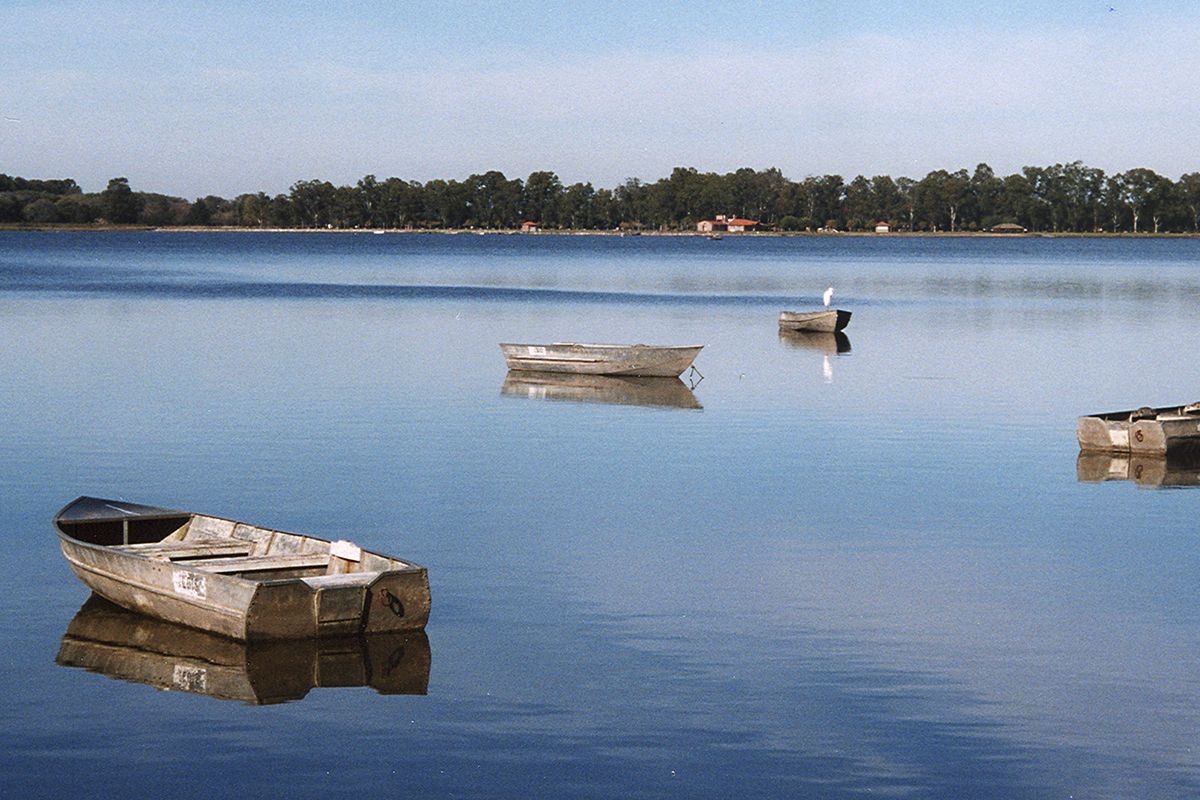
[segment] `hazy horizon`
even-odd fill
[[[423,181],[498,169],[513,179],[546,168],[565,181],[614,187],[630,176],[655,181],[680,165],[723,174],[741,167],[777,167],[792,180],[811,174],[921,176],[987,162],[999,173],[1075,160],[1112,172],[1146,166],[1172,178],[1197,169],[1193,133],[1200,125],[1192,52],[1200,30],[1200,9],[1179,9],[1169,3],[1067,2],[1048,10],[1025,0],[982,11],[947,2],[778,5],[667,4],[634,13],[617,4],[590,4],[573,9],[542,3],[443,4],[434,14],[350,2],[336,18],[315,2],[252,10],[219,1],[188,12],[114,0],[100,3],[24,3],[7,11],[0,63],[9,77],[0,92],[0,172],[35,178],[73,177],[88,191],[99,191],[111,177],[126,176],[135,189],[188,197],[286,191],[294,181],[315,178],[350,184],[367,173]]]

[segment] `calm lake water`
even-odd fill
[[[732,238],[132,233],[0,233],[0,518],[1,600],[0,793],[7,797],[675,797],[1180,798],[1200,795],[1200,492],[1081,478],[1074,429],[1077,414],[1199,400],[1200,240]],[[81,493],[188,509],[357,543],[428,566],[434,602],[426,639],[380,653],[159,651],[188,633],[152,633],[101,608],[107,638],[88,635],[87,592],[60,556],[49,518]],[[498,341],[702,343],[699,385],[649,395],[635,387],[544,387],[507,383]],[[780,337],[777,311],[813,305],[832,284],[836,305],[854,311],[845,342]],[[264,706],[202,694],[220,673],[256,687]]]

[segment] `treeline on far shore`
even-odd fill
[[[35,180],[0,174],[0,225],[114,225],[265,228],[516,229],[531,221],[540,229],[696,231],[697,222],[723,215],[759,221],[762,229],[782,231],[828,230],[864,231],[886,221],[893,231],[981,231],[1003,224],[1016,225],[1033,232],[1194,233],[1200,230],[1200,171],[1173,180],[1142,167],[1111,175],[1077,161],[1045,167],[1026,167],[1008,176],[999,176],[985,163],[972,170],[936,170],[921,178],[860,175],[847,182],[839,175],[812,176],[790,181],[777,169],[742,169],[722,175],[681,167],[651,184],[632,177],[613,189],[595,188],[589,183],[564,184],[552,171],[536,171],[522,181],[493,170],[461,180],[415,181],[367,175],[352,185],[338,186],[323,180],[298,180],[286,194],[246,193],[231,199],[213,196],[188,199],[132,189],[126,177],[113,178],[102,192],[84,193],[73,179]]]

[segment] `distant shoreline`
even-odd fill
[[[742,233],[720,233],[718,238],[709,233],[694,231],[628,231],[573,229],[560,229],[525,232],[514,229],[312,228],[278,228],[223,226],[177,226],[163,227],[128,225],[73,225],[69,224],[37,225],[8,223],[0,225],[0,232],[39,232],[46,233],[69,232],[220,233],[274,233],[388,235],[471,235],[539,237],[543,236],[688,237],[712,239],[813,237],[822,238],[854,237],[859,238],[1098,238],[1161,239],[1200,238],[1200,233],[1192,232],[1175,233],[1131,232],[1050,232],[930,231],[877,233],[872,231],[766,231]]]

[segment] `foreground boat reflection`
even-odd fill
[[[1081,482],[1100,482],[1112,480],[1130,480],[1143,487],[1179,487],[1200,486],[1200,453],[1189,451],[1181,455],[1171,455],[1167,456],[1116,454],[1081,451],[1077,459],[1077,479]]]
[[[645,377],[589,375],[525,371],[509,371],[501,388],[501,394],[536,399],[694,409],[702,408],[696,397],[683,381],[676,377]]]
[[[816,350],[831,355],[841,355],[851,352],[851,345],[848,336],[841,331],[833,332],[822,332],[779,329],[779,341],[792,347]]]
[[[369,686],[381,694],[427,694],[431,657],[427,635],[422,631],[343,638],[254,642],[243,642],[135,614],[94,595],[76,613],[62,639],[56,662],[61,665],[81,668],[113,678],[147,684],[160,689],[191,692],[251,704],[273,704],[303,699],[313,687],[344,687]]]

